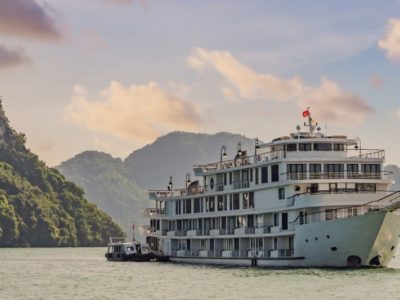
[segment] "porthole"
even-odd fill
[[[308,243],[309,242],[308,239],[305,239],[305,242]]]
[[[337,249],[337,247],[333,246],[332,248],[331,246],[331,251],[336,251]]]
[[[391,249],[391,251],[393,251],[395,247],[396,246],[392,246]]]
[[[326,238],[329,239],[330,239],[330,235],[327,235]]]
[[[315,237],[315,240],[318,241],[318,239],[319,238]]]

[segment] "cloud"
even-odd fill
[[[113,81],[100,95],[100,99],[94,101],[88,100],[88,93],[79,85],[75,86],[71,101],[66,110],[67,119],[82,125],[89,129],[108,133],[123,139],[134,139],[143,142],[149,142],[161,134],[173,130],[198,130],[202,124],[202,120],[200,116],[199,108],[191,102],[185,101],[173,94],[169,93],[162,89],[155,83],[151,82],[146,85],[130,86],[126,87],[120,83]]]
[[[288,79],[281,78],[272,74],[259,74],[250,68],[241,63],[228,52],[224,51],[209,51],[199,48],[194,48],[191,54],[187,59],[188,65],[194,69],[203,72],[207,67],[215,70],[231,84],[233,88],[223,87],[222,90],[223,95],[231,102],[238,94],[242,100],[259,100],[279,102],[287,102],[294,103],[303,108],[311,106],[316,115],[326,121],[337,121],[350,123],[361,122],[367,115],[374,110],[360,98],[352,93],[343,90],[334,82],[324,77],[322,78],[320,87],[311,87],[304,85],[301,78],[295,77]],[[232,89],[236,89],[237,93]]]
[[[199,48],[195,48],[187,59],[189,66],[197,70],[202,70],[207,67],[213,68],[229,81],[233,85],[237,88],[239,93],[242,98],[252,100],[263,98],[267,98],[270,100],[284,101],[288,100],[300,92],[302,88],[302,84],[300,79],[296,77],[288,80],[281,79],[271,74],[258,74],[254,71],[236,60],[229,52],[223,51],[209,51]]]
[[[385,36],[378,42],[378,46],[386,52],[387,57],[391,60],[395,61],[400,59],[400,20],[398,19],[393,18],[388,21],[388,23]]]
[[[0,45],[0,69],[15,67],[17,66],[29,64],[31,63],[31,59],[27,56],[24,50],[25,49],[19,48],[11,49],[3,45]]]
[[[12,36],[17,36],[43,40],[59,40],[62,36],[61,30],[59,29],[58,25],[51,12],[51,8],[47,5],[40,5],[34,0],[0,0],[0,33]]]
[[[384,84],[384,82],[382,78],[378,75],[374,75],[370,78],[369,82],[372,87],[377,88],[377,89],[382,87]]]
[[[400,119],[400,107],[396,112],[396,116]]]

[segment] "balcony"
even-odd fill
[[[240,189],[249,188],[249,181],[242,181],[238,182],[233,182],[232,184],[232,188],[235,189]]]
[[[270,253],[270,257],[273,258],[288,257],[292,257],[294,254],[294,249],[278,249],[276,250],[271,250]]]
[[[234,232],[236,236],[237,235],[250,234],[254,234],[255,232],[255,228],[245,227],[243,228],[236,228]]]
[[[213,229],[209,231],[209,235],[211,236],[215,236],[224,235],[226,234],[226,229]]]
[[[186,189],[163,190],[150,190],[148,191],[149,197],[151,200],[158,200],[173,197],[178,197],[188,195],[194,195],[203,194],[207,191],[207,187],[205,186],[196,186],[198,187],[194,187]]]
[[[164,215],[164,209],[148,208],[147,208],[142,211],[143,215],[143,216],[148,218],[148,217]]]
[[[195,236],[199,236],[200,235],[200,231],[198,230],[189,230],[186,232],[186,236],[191,237]]]

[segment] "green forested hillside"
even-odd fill
[[[83,187],[89,200],[95,203],[103,210],[109,214],[122,225],[126,233],[130,234],[132,225],[145,224],[149,221],[143,218],[141,210],[146,207],[153,207],[154,203],[148,199],[146,189],[166,188],[170,175],[172,175],[176,187],[183,187],[186,173],[191,172],[193,164],[218,161],[222,144],[226,145],[228,157],[233,157],[237,150],[237,143],[241,141],[243,150],[254,151],[254,140],[240,135],[227,133],[219,133],[214,135],[183,132],[173,132],[159,138],[153,143],[133,152],[125,161],[115,158],[108,154],[95,151],[86,151],[62,163],[57,169],[68,179]]]
[[[95,204],[88,202],[83,196],[83,190],[73,183],[69,182],[55,169],[49,168],[34,154],[25,147],[25,136],[12,129],[0,103],[0,246],[95,246],[104,245],[110,236],[123,236],[123,230],[107,215],[98,209]]]
[[[150,203],[147,199],[146,191],[141,188],[133,181],[125,176],[126,172],[122,159],[114,158],[110,155],[105,153],[94,151],[87,151],[79,154],[57,167],[68,179],[83,187],[89,200],[93,202],[106,212],[122,225],[126,233],[130,235],[131,233],[132,224],[139,225],[145,223],[141,210],[147,207],[151,207],[154,203]]]

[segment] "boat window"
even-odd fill
[[[333,144],[333,150],[336,151],[344,151],[345,149],[345,148],[344,144]]]
[[[248,209],[249,207],[249,195],[246,191],[244,194],[243,192],[242,203],[243,207],[241,208],[245,209]]]
[[[299,146],[299,151],[311,151],[311,143],[300,143]]]
[[[356,186],[356,191],[375,192],[376,190],[376,184],[372,183],[357,183]]]
[[[332,144],[326,143],[314,143],[314,151],[331,151],[332,149]]]
[[[347,164],[347,178],[355,178],[359,177],[359,168],[358,164]]]
[[[292,152],[297,151],[297,144],[287,144],[286,147],[288,152]]]
[[[321,173],[322,169],[321,168],[321,164],[310,164],[309,167],[310,175],[310,179],[320,179],[321,177]]]
[[[239,208],[239,200],[240,198],[238,193],[234,194],[233,195],[233,210],[238,210]]]
[[[262,167],[261,170],[261,183],[267,183],[268,181],[268,167]]]
[[[255,184],[258,184],[259,182],[259,169],[257,168],[253,169],[255,170]]]
[[[362,164],[362,172],[364,175],[365,176],[369,177],[372,179],[376,179],[380,178],[380,164]]]
[[[278,191],[278,197],[280,200],[285,199],[285,189],[283,188],[279,188]]]
[[[254,208],[254,192],[249,192],[249,208]]]
[[[198,213],[202,212],[200,210],[200,198],[195,198],[194,200],[194,204],[193,211],[194,213]]]
[[[333,178],[344,178],[344,164],[326,164],[325,163],[324,168],[325,177],[328,178],[332,179]]]
[[[274,226],[279,226],[279,213],[274,213]]]
[[[191,199],[187,199],[184,201],[186,201],[185,205],[186,209],[185,213],[187,214],[191,214]]]
[[[287,167],[288,175],[288,179],[295,180],[306,179],[306,174],[307,176],[306,169],[306,164],[288,164]]]
[[[223,211],[224,209],[224,197],[221,195],[219,195],[217,199],[218,199],[217,202],[217,207],[218,211]]]
[[[272,165],[271,168],[271,181],[274,182],[278,182],[279,180],[279,165]]]
[[[337,219],[337,209],[326,209],[325,212],[325,219],[328,220],[332,220]]]

